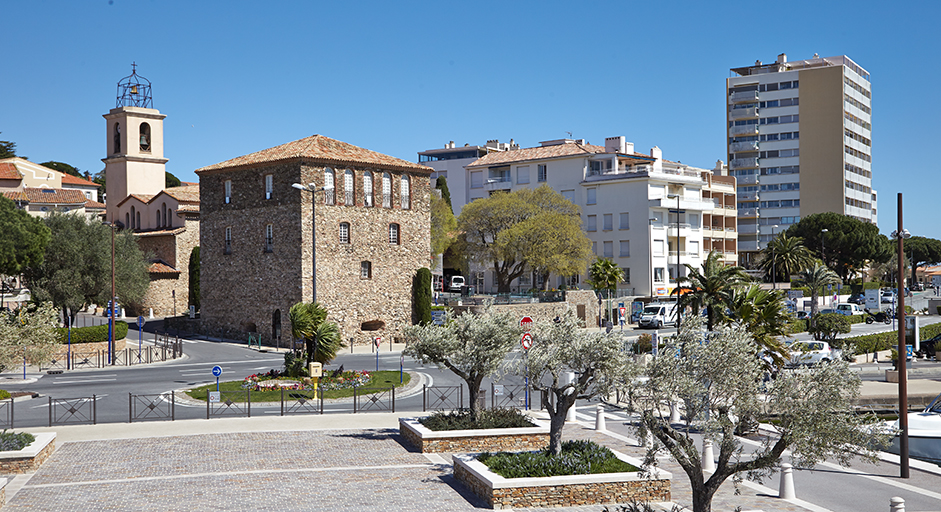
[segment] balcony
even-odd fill
[[[745,158],[735,159],[731,160],[729,164],[729,168],[735,170],[750,168],[757,168],[759,165],[759,160],[756,156],[751,158]]]
[[[737,199],[740,201],[758,201],[758,192],[743,192],[737,194]]]
[[[735,126],[731,127],[729,132],[731,136],[747,136],[758,135],[759,131],[759,124],[753,124],[751,125]]]
[[[738,176],[737,180],[738,185],[749,185],[758,183],[758,175],[745,175],[743,176]]]
[[[757,208],[748,208],[744,209],[738,209],[738,218],[755,218],[758,216],[758,212]]]
[[[738,233],[743,234],[757,234],[758,232],[757,225],[751,224],[743,224],[738,227]]]
[[[509,190],[512,188],[512,180],[508,178],[504,179],[500,178],[492,178],[487,180],[484,189],[488,191]]]
[[[729,119],[734,120],[738,120],[756,118],[758,117],[758,107],[748,107],[744,108],[732,109],[729,115]]]
[[[709,211],[714,210],[715,206],[712,199],[701,200],[699,199],[689,199],[681,198],[679,202],[679,209],[684,210]],[[649,207],[654,208],[664,208],[677,209],[677,200],[675,197],[671,198],[667,197],[655,198],[649,200]]]
[[[759,98],[758,91],[740,91],[738,92],[733,92],[729,97],[730,103],[735,104],[742,103],[757,102]]]
[[[735,142],[731,143],[729,147],[730,151],[734,153],[741,152],[753,152],[758,151],[758,141],[746,141],[744,142]]]
[[[738,243],[738,252],[751,251],[759,251],[759,243],[756,241],[744,241],[740,240]]]

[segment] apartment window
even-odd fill
[[[664,268],[660,267],[656,267],[658,268],[654,268],[654,281],[660,283],[664,282]]]
[[[471,188],[483,188],[483,175],[482,171],[471,172]]]
[[[530,183],[529,172],[529,166],[518,166],[517,169],[517,184],[526,184]]]
[[[604,241],[603,244],[603,249],[604,253],[603,254],[605,258],[613,258],[613,241]]]
[[[664,240],[660,239],[655,239],[653,242],[653,256],[664,256]]]
[[[399,224],[393,223],[389,225],[389,245],[400,245],[400,228]]]
[[[264,176],[265,182],[265,196],[266,200],[271,199],[273,191],[273,175],[269,174]]]
[[[597,231],[597,216],[595,215],[588,215],[587,218],[587,226],[586,230],[591,232],[596,231]]]
[[[690,240],[689,243],[688,251],[690,255],[697,256],[697,258],[700,254],[699,243],[699,241]]]
[[[225,229],[224,250],[224,254],[231,254],[231,227],[226,227]]]
[[[400,182],[400,205],[402,209],[410,209],[410,180],[408,175],[402,175]]]
[[[371,261],[361,261],[361,276],[360,274],[361,279],[371,279],[372,275],[371,268]]]
[[[561,192],[563,196],[564,197],[571,202],[575,203],[575,191],[573,190],[563,190]]]
[[[603,217],[603,230],[609,231],[613,229],[613,214],[604,214]]]
[[[596,188],[588,188],[586,195],[586,204],[592,205],[597,204],[597,200],[596,196],[597,190]]]
[[[546,165],[538,165],[537,168],[537,181],[540,182],[545,182],[547,178],[547,172]]]
[[[629,228],[629,214],[625,212],[621,212],[623,213],[620,213],[620,218],[619,229],[624,230],[630,229]]]
[[[231,203],[232,188],[232,184],[231,180],[226,180],[224,183],[224,200],[225,204]]]
[[[273,225],[271,224],[266,225],[265,238],[265,252],[273,252]]]
[[[630,242],[626,240],[619,241],[619,257],[630,257]]]
[[[363,190],[364,206],[369,207],[373,207],[373,177],[372,172],[366,171],[363,176]]]
[[[593,241],[592,244],[592,254],[598,255],[597,246],[597,242]]]
[[[335,205],[335,186],[334,173],[332,169],[326,168],[324,171],[324,205]]]
[[[630,268],[622,268],[623,276],[623,282],[627,284],[630,284]]]
[[[344,189],[345,193],[344,200],[344,205],[351,206],[355,205],[354,188],[354,175],[352,170],[347,169],[344,173]]]
[[[341,222],[339,225],[339,243],[344,244],[350,244],[350,224],[347,222]]]
[[[382,195],[383,193],[382,206],[385,208],[392,208],[392,202],[391,179],[390,173],[383,173],[382,178]]]

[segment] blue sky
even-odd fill
[[[774,60],[783,51],[792,60],[846,54],[871,73],[873,94],[873,186],[879,193],[879,227],[884,234],[896,228],[896,193],[903,192],[905,227],[915,234],[941,239],[934,182],[939,166],[936,150],[941,103],[931,99],[941,82],[941,67],[933,60],[941,46],[934,23],[941,13],[938,2],[622,2],[212,2],[97,0],[52,2],[6,1],[2,9],[5,21],[0,38],[6,68],[0,81],[0,139],[17,142],[18,152],[37,162],[57,159],[93,173],[102,170],[106,139],[103,115],[115,106],[116,83],[130,73],[132,61],[153,85],[154,106],[165,115],[166,168],[184,181],[196,181],[194,169],[314,134],[320,134],[415,162],[418,151],[441,147],[451,139],[459,144],[513,139],[525,147],[571,134],[600,145],[607,136],[624,135],[642,153],[657,144],[666,158],[709,169],[725,154],[724,82],[730,68]]]

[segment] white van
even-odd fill
[[[465,285],[465,277],[458,275],[452,276],[449,285],[449,291],[454,292],[460,292]]]
[[[677,307],[675,303],[651,303],[646,306],[640,316],[638,323],[639,327],[652,328],[658,329],[667,324],[676,325],[676,317]]]
[[[853,315],[864,315],[865,312],[861,306],[857,304],[853,303],[838,303],[836,307],[837,312],[844,315],[848,316]]]

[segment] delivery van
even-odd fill
[[[646,328],[653,328],[657,329],[661,328],[665,325],[676,325],[676,317],[677,307],[675,303],[651,303],[644,307],[638,322],[639,327]]]

